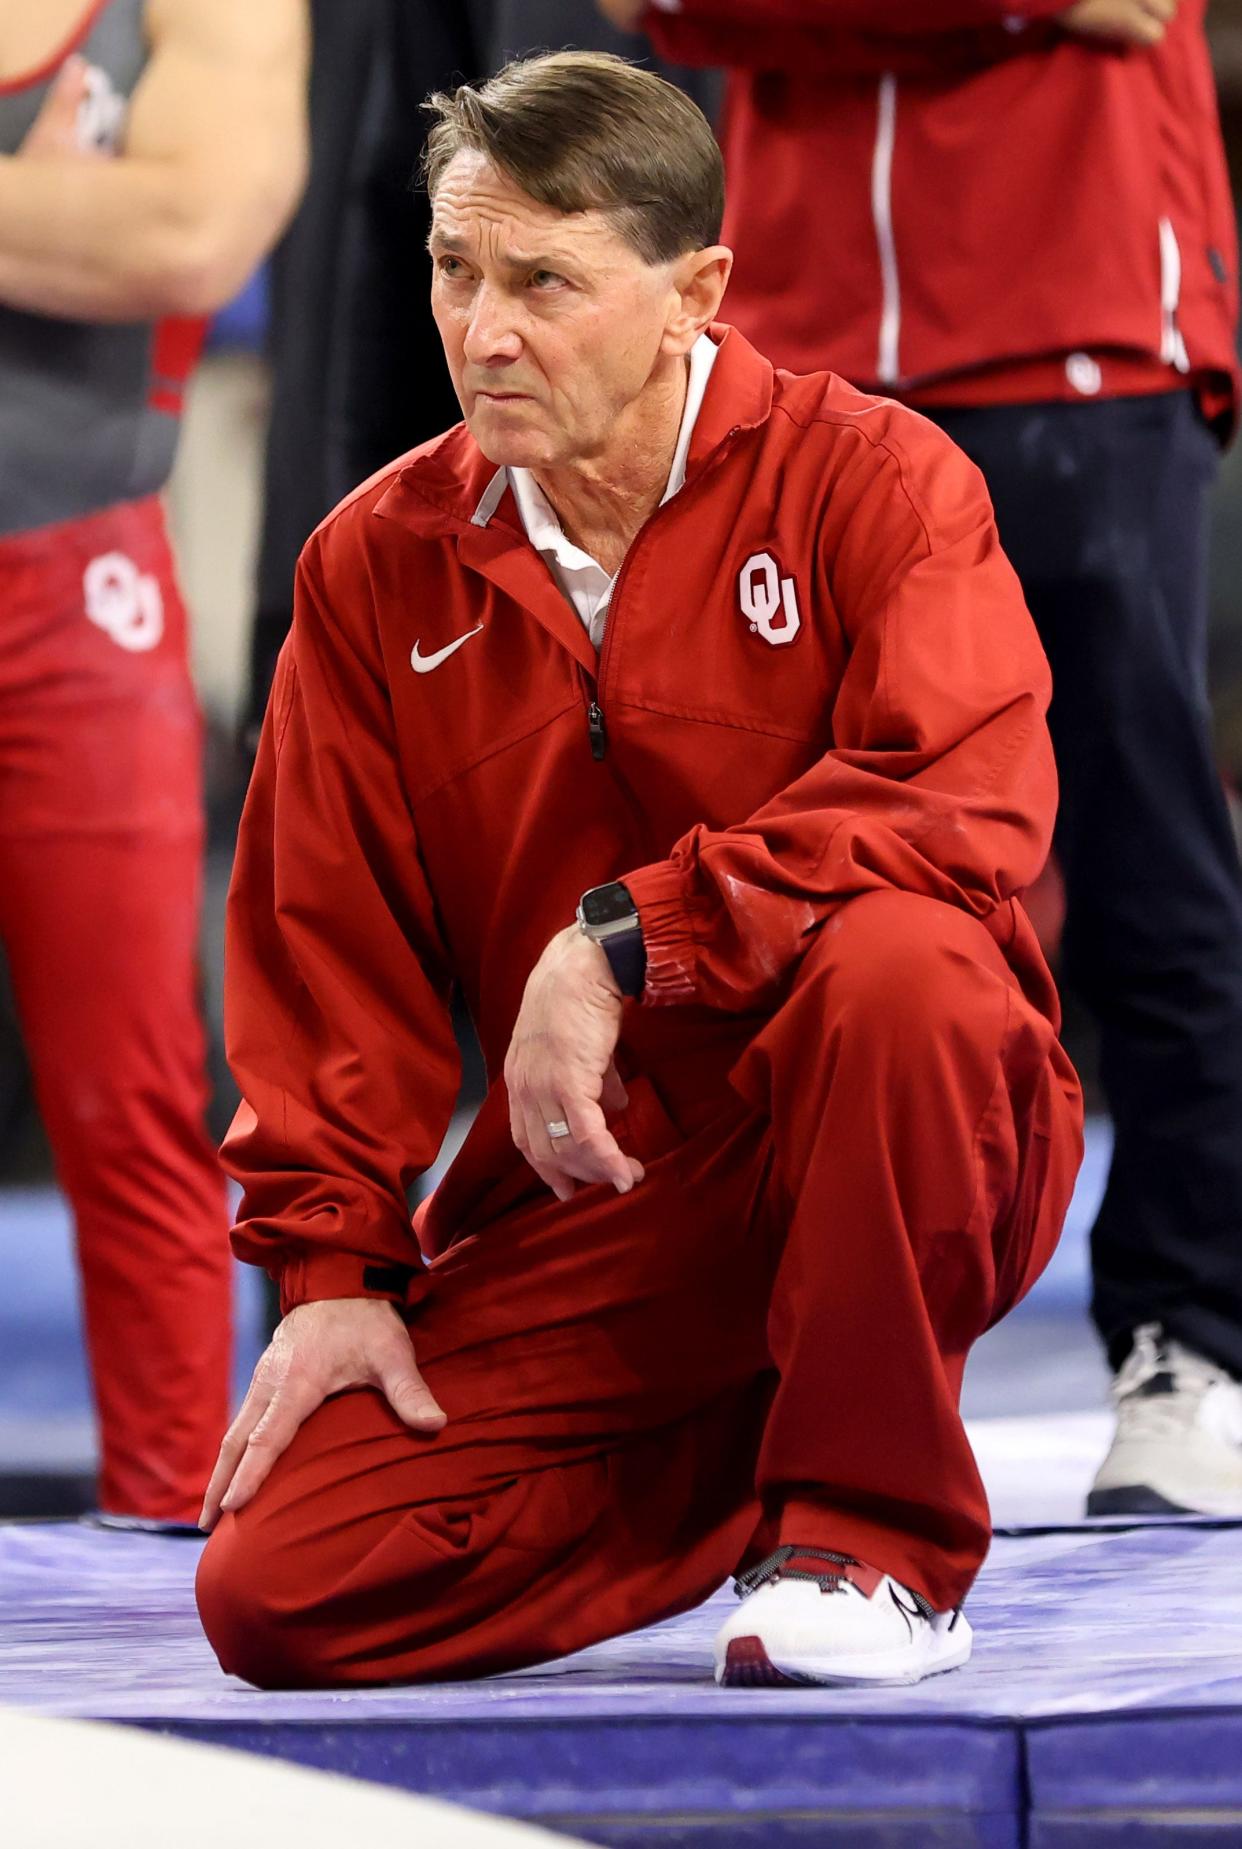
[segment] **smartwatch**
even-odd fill
[[[645,980],[646,955],[639,915],[628,889],[619,881],[591,888],[582,896],[577,911],[577,921],[584,934],[603,949],[622,994],[631,998],[641,995]]]

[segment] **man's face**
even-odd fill
[[[589,459],[603,453],[622,413],[640,395],[655,366],[669,315],[678,302],[670,264],[647,264],[601,211],[566,215],[532,200],[477,152],[463,151],[446,167],[436,192],[429,245],[433,264],[432,305],[463,414],[483,453],[494,463],[548,469]]]

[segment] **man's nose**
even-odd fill
[[[504,292],[482,285],[475,294],[464,344],[464,355],[468,363],[481,366],[512,361],[520,356],[521,342],[512,303]]]

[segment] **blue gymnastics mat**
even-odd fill
[[[198,1543],[54,1524],[0,1526],[0,1700],[44,1714],[106,1719],[318,1766],[520,1817],[622,1849],[1065,1849],[1242,1844],[1242,1529],[1213,1523],[1068,1528],[999,1537],[970,1602],[977,1649],[968,1668],[907,1691],[715,1690],[708,1678],[711,1636],[730,1600],[724,1591],[699,1611],[544,1668],[469,1684],[341,1693],[260,1694],[220,1673],[196,1625],[191,1588]]]

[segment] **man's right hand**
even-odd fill
[[[1058,16],[1058,23],[1066,30],[1080,36],[1110,41],[1117,44],[1147,47],[1159,44],[1177,13],[1179,0],[1079,0]]]
[[[432,1434],[442,1428],[447,1419],[417,1369],[409,1333],[392,1305],[376,1299],[344,1299],[317,1302],[296,1307],[284,1318],[258,1364],[242,1407],[225,1437],[205,1498],[199,1526],[210,1531],[222,1510],[234,1512],[250,1501],[303,1422],[331,1395],[356,1386],[379,1389],[399,1418],[414,1430]]]

